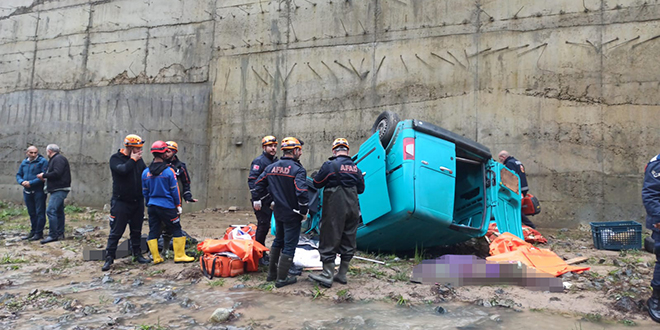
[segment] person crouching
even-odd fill
[[[176,174],[173,168],[168,165],[164,160],[165,153],[168,148],[167,144],[163,141],[157,141],[152,144],[151,150],[154,160],[142,174],[142,190],[148,210],[149,232],[147,244],[153,257],[154,265],[165,261],[159,256],[158,243],[158,238],[161,232],[161,226],[165,225],[174,238],[172,240],[175,257],[174,258],[175,263],[188,262],[194,261],[195,257],[188,257],[185,253],[185,247],[186,237],[183,235],[179,216],[182,210]]]

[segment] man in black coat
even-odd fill
[[[519,175],[520,180],[521,192],[523,198],[527,195],[529,189],[526,176],[525,171],[524,165],[519,161],[508,153],[506,150],[502,150],[499,154],[498,157],[501,163],[505,165],[509,169]],[[523,224],[532,228],[535,229],[536,227],[527,216],[523,213],[521,213],[522,223]]]
[[[141,176],[146,167],[142,157],[142,149],[144,142],[140,136],[131,133],[124,138],[124,148],[111,156],[109,164],[113,180],[113,191],[111,200],[110,219],[110,230],[106,250],[106,259],[101,271],[106,271],[110,269],[116,256],[117,245],[128,224],[130,231],[131,250],[134,260],[142,264],[151,262],[142,256],[141,249],[141,232],[144,215],[144,199],[142,193],[142,183]]]
[[[47,146],[47,154],[50,159],[47,172],[38,174],[38,178],[46,181],[46,189],[50,196],[46,212],[49,219],[49,235],[41,241],[41,245],[64,239],[65,220],[64,205],[64,201],[71,189],[71,176],[69,162],[64,156],[60,154],[60,148],[55,144],[51,144]]]
[[[276,156],[277,148],[277,139],[273,136],[268,136],[262,137],[262,154],[255,158],[250,165],[250,170],[247,182],[250,190],[254,189],[256,180],[264,172],[265,168],[278,160]],[[270,229],[270,225],[272,214],[271,204],[273,200],[269,193],[261,201],[262,206],[259,211],[255,210],[255,215],[257,219],[257,229],[255,235],[255,240],[265,246],[265,241],[267,234]],[[268,255],[264,254],[264,258],[259,261],[263,264],[267,264],[268,260]]]
[[[277,280],[274,285],[278,288],[297,282],[296,277],[288,277],[288,271],[293,263],[293,259],[300,235],[301,223],[307,217],[309,200],[306,177],[306,171],[299,161],[302,151],[302,143],[297,139],[290,136],[282,140],[281,147],[283,155],[280,160],[266,167],[255,183],[255,187],[251,191],[253,203],[253,208],[257,211],[270,205],[262,205],[262,199],[270,193],[274,201],[273,211],[275,216],[276,230],[276,236],[270,249],[271,253],[267,281]]]
[[[318,275],[310,275],[311,279],[328,288],[332,286],[333,280],[342,284],[347,284],[346,276],[350,261],[355,254],[356,246],[356,235],[360,215],[358,195],[364,192],[365,186],[362,173],[349,155],[349,145],[347,139],[339,138],[333,142],[332,150],[333,156],[323,164],[314,179],[313,183],[316,188],[324,188],[322,217],[320,227],[319,253],[323,264],[323,272]],[[341,255],[340,267],[336,276],[334,275],[335,259],[337,254]]]

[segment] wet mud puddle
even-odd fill
[[[517,312],[506,309],[488,309],[474,305],[458,304],[430,304],[408,307],[382,301],[333,303],[326,300],[297,296],[283,296],[267,291],[242,288],[241,284],[227,289],[219,283],[196,279],[191,282],[173,281],[162,278],[138,278],[123,274],[114,274],[95,278],[90,282],[74,282],[70,276],[63,278],[52,277],[45,281],[35,281],[29,273],[19,277],[15,273],[11,278],[0,276],[0,282],[12,281],[13,285],[5,287],[0,292],[0,302],[4,307],[0,313],[0,328],[5,329],[224,329],[228,326],[232,329],[337,329],[518,329],[532,326],[537,329],[629,329],[625,325],[587,322],[575,318],[529,311]],[[211,316],[220,308],[226,312],[219,323],[210,322]],[[637,324],[643,328],[652,324]]]

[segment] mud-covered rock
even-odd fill
[[[209,320],[211,322],[215,323],[219,323],[226,322],[231,316],[234,310],[229,308],[217,308],[212,314]]]
[[[628,297],[622,297],[613,304],[614,309],[625,313],[635,313],[639,312],[639,308],[636,303],[632,298]]]

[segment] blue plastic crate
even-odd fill
[[[596,249],[607,250],[618,250],[641,249],[642,245],[642,226],[640,223],[633,221],[619,221],[615,222],[590,222],[592,233],[593,243]]]

